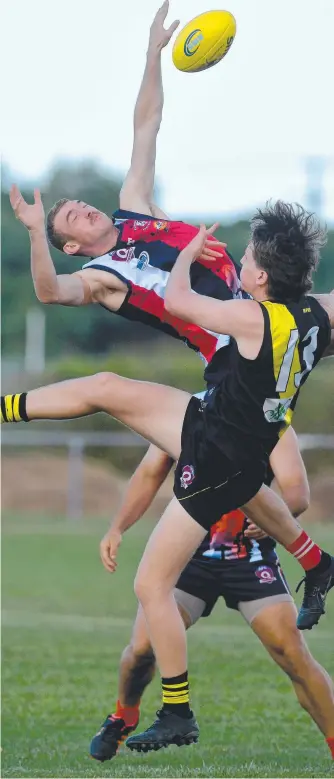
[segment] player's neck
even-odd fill
[[[106,254],[115,248],[118,238],[119,230],[113,226],[112,226],[106,235],[105,235],[98,241],[96,241],[92,247],[88,247],[85,253],[88,256],[95,258]]]
[[[262,287],[254,291],[252,295],[253,299],[261,303],[261,302],[270,301],[270,297],[267,288],[262,288]]]

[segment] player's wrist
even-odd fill
[[[27,227],[30,236],[32,237],[37,236],[41,236],[46,237],[46,231],[44,221],[39,224],[34,225]]]
[[[156,64],[160,62],[162,49],[163,47],[156,42],[150,42],[148,46],[147,52],[146,54],[147,64]]]

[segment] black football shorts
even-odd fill
[[[181,454],[176,467],[174,481],[174,494],[184,508],[194,520],[207,530],[226,513],[242,506],[255,496],[265,480],[267,464],[263,461],[243,458],[241,465],[230,460],[223,451],[205,437],[203,412],[201,400],[196,397],[192,397],[188,405],[183,424],[181,444]]]

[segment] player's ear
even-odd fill
[[[72,255],[80,253],[80,246],[77,242],[69,241],[63,246],[63,250],[67,255]]]
[[[259,286],[263,286],[267,284],[268,282],[268,276],[267,272],[263,269],[262,268],[258,268],[257,277],[257,283]]]

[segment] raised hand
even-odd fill
[[[40,192],[39,190],[35,189],[34,192],[34,203],[30,205],[24,199],[20,191],[16,185],[12,185],[10,192],[10,202],[17,219],[22,222],[29,231],[39,229],[45,230],[45,214]]]
[[[160,51],[167,45],[176,29],[179,25],[179,20],[174,21],[166,30],[164,24],[169,8],[169,0],[166,0],[157,12],[150,29],[149,46],[149,50]]]
[[[190,255],[193,261],[199,258],[202,260],[210,261],[214,261],[217,257],[221,257],[221,248],[225,248],[227,244],[212,240],[212,235],[216,230],[220,224],[216,223],[211,226],[208,230],[204,224],[201,225],[199,231],[188,245],[183,251],[188,259]]]

